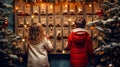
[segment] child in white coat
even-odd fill
[[[43,28],[41,24],[39,23],[35,23],[31,25],[29,31],[28,40],[27,44],[28,42],[27,47],[28,45],[28,60],[27,67],[50,67],[48,60],[48,55],[47,51],[51,51],[53,48],[53,47],[49,39],[45,36],[43,32]]]

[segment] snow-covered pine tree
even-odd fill
[[[95,62],[96,67],[98,66],[99,67],[119,67],[120,65],[120,0],[106,0],[102,2],[101,5],[100,9],[98,13],[99,17],[100,15],[100,20],[96,20],[92,22],[88,23],[88,26],[92,27],[91,26],[95,29],[99,31],[99,34],[93,34],[93,40],[97,40],[98,42],[98,47],[94,49],[96,50],[94,50],[95,56],[95,60],[96,64]]]
[[[8,12],[10,11],[6,12],[6,9],[12,8],[12,6],[1,1],[0,2],[0,67],[2,66],[3,67],[15,67],[16,65],[15,66],[14,61],[19,59],[19,56],[18,58],[17,53],[19,53],[20,49],[21,48],[19,48],[14,44],[17,40],[22,39],[20,37],[15,35],[12,30],[11,30],[7,28],[8,26],[8,19],[10,12]]]

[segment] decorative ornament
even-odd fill
[[[98,11],[97,9],[97,15],[99,16],[103,16],[103,10],[99,9]]]
[[[4,21],[2,24],[5,29],[8,25],[8,21]]]
[[[23,11],[19,11],[18,14],[20,16],[24,16],[25,14]]]

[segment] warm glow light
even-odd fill
[[[113,65],[114,64],[109,64],[109,67],[112,67]]]
[[[29,7],[31,5],[28,4],[25,6]]]
[[[19,34],[19,36],[22,36],[22,34]]]
[[[70,10],[72,12],[75,10]]]
[[[66,20],[64,23],[67,24]]]
[[[28,24],[28,21],[25,23]]]
[[[65,6],[66,7],[68,7],[67,3]]]
[[[43,6],[44,6],[44,4],[40,5]]]
[[[33,11],[36,13],[37,13],[37,10]]]
[[[34,15],[32,15],[31,18],[34,18]]]
[[[22,39],[23,42],[25,42],[25,39]]]
[[[28,25],[24,25],[25,29],[27,26]]]
[[[90,5],[89,3],[89,7],[92,7],[91,3]]]
[[[18,10],[18,12],[23,12],[20,10]]]
[[[65,52],[63,49],[62,53],[64,54]]]
[[[19,59],[20,62],[23,62],[23,58],[21,56]]]
[[[52,4],[50,7],[51,8],[53,8]]]
[[[98,34],[94,34],[95,38],[97,35]]]
[[[71,19],[68,20],[71,21]]]
[[[21,28],[17,28],[20,30],[21,30]]]
[[[72,25],[74,25],[74,22],[72,22]]]
[[[18,10],[18,7],[15,7],[16,10]]]
[[[67,12],[67,10],[64,10],[64,12]]]
[[[79,6],[78,11],[82,11],[82,10]]]
[[[21,24],[23,24],[22,20],[20,23]]]
[[[103,40],[103,38],[102,37],[98,37],[99,40]]]

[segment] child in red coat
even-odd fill
[[[86,67],[88,63],[88,57],[89,55],[92,60],[93,58],[93,52],[91,39],[87,31],[84,29],[86,24],[86,20],[82,17],[78,17],[78,19],[77,17],[74,23],[75,23],[75,29],[73,29],[68,38],[68,45],[67,46],[69,50],[70,48],[70,60],[72,67]]]

